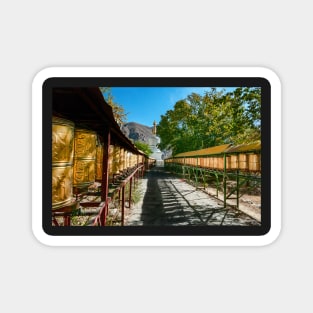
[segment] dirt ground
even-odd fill
[[[245,194],[240,198],[239,203],[239,210],[245,213],[260,222],[261,222],[261,196],[259,195],[251,195]],[[205,190],[207,193],[215,197],[216,197],[216,188],[206,187]],[[227,203],[232,205],[236,205],[236,200],[234,199],[229,199],[228,198]],[[222,200],[223,202],[223,193],[219,191],[218,199]]]

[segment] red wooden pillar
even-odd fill
[[[130,179],[129,184],[129,206],[127,207],[131,208],[132,193],[132,181],[134,176],[133,175]]]
[[[109,130],[105,132],[104,137],[104,144],[103,159],[102,174],[102,178],[101,187],[102,185],[101,192],[101,201],[105,201],[105,210],[103,218],[102,225],[105,226],[107,213],[108,213],[108,196],[109,176],[109,153],[111,137],[110,133],[110,129],[107,129]]]
[[[125,208],[125,185],[123,181],[122,192],[122,205],[121,220],[121,225],[124,226],[124,222]]]

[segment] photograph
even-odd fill
[[[46,232],[55,235],[71,234],[78,235],[200,235],[265,234],[270,226],[270,118],[270,90],[265,79],[258,78],[250,79],[234,78],[228,81],[207,79],[170,79],[110,79],[82,80],[50,78],[43,84],[44,132],[46,139],[43,149],[44,169],[44,196],[43,224]],[[48,135],[53,141],[49,145]]]

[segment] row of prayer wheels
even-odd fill
[[[98,140],[96,132],[85,129],[75,128],[74,122],[56,117],[53,117],[52,122],[52,210],[66,205],[72,201],[73,193],[73,187],[82,188],[89,186],[97,180],[101,181],[102,178],[103,154],[104,147]],[[119,146],[110,145],[109,152],[109,177],[121,172],[130,167],[133,167],[139,163],[143,163],[144,159],[144,155],[136,155]]]
[[[227,170],[237,170],[255,172],[261,172],[261,157],[260,153],[238,153],[240,154],[230,155],[226,156],[225,165]],[[222,156],[218,157],[208,156],[206,157],[172,158],[166,160],[165,163],[175,163],[192,166],[213,169],[220,170],[224,170],[224,157]]]

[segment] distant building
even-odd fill
[[[155,123],[155,120],[153,124],[152,133],[153,135],[149,138],[149,142],[148,143],[150,147],[153,152],[151,156],[149,157],[156,159],[157,163],[157,165],[163,165],[163,160],[162,155],[163,155],[162,151],[158,148],[158,144],[160,143],[160,139],[157,135],[156,121]]]

